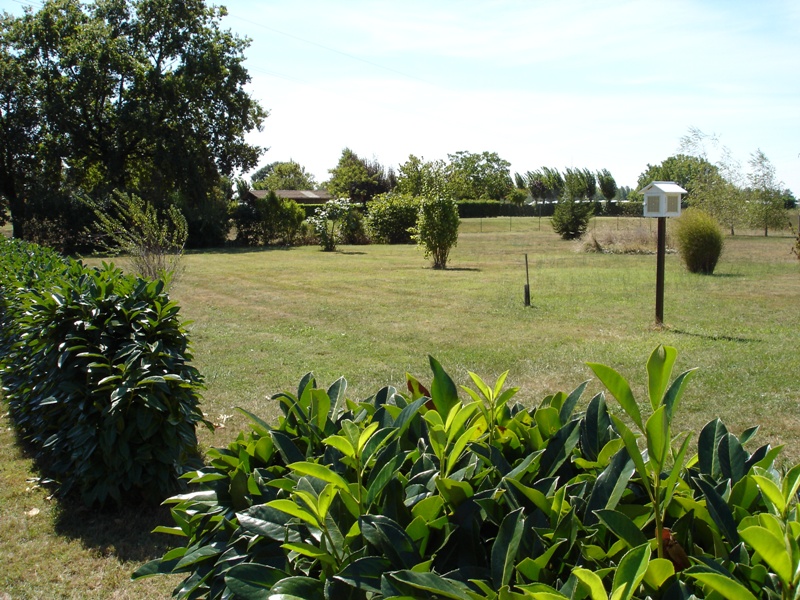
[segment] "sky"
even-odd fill
[[[494,152],[511,163],[512,174],[542,167],[608,169],[619,184],[634,187],[641,172],[680,151],[681,140],[693,127],[710,137],[704,149],[712,162],[721,159],[725,147],[746,175],[751,154],[760,148],[775,166],[778,180],[800,197],[800,1],[694,0],[338,0],[222,0],[229,11],[221,26],[251,40],[245,63],[252,78],[247,90],[270,113],[261,132],[250,132],[247,141],[268,149],[259,165],[293,159],[323,183],[347,146],[363,157],[397,168],[412,154],[430,161],[458,151]],[[26,1],[0,0],[0,9],[19,14]]]

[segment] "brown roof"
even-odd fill
[[[322,204],[333,198],[326,190],[275,190],[276,197],[286,199],[290,199],[302,204]],[[264,198],[269,194],[269,190],[250,190],[249,193],[256,198]]]

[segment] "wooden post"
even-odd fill
[[[530,290],[529,277],[528,260],[528,256],[526,252],[525,256],[526,276],[526,284],[524,288],[524,306],[530,306]]]
[[[657,240],[657,262],[656,285],[656,294],[655,311],[656,325],[659,326],[663,325],[664,289],[665,267],[666,237],[666,217],[658,217]]]

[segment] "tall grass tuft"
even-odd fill
[[[707,213],[699,209],[690,208],[677,220],[676,235],[679,253],[688,270],[693,273],[697,273],[709,275],[713,273],[724,246],[724,240],[721,228],[717,221]]]

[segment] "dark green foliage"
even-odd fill
[[[676,236],[680,255],[689,272],[709,275],[713,273],[724,246],[724,239],[722,231],[718,223],[707,213],[699,209],[691,208],[684,212],[676,222]]]
[[[507,202],[502,202],[491,200],[464,200],[457,203],[460,218],[490,218],[495,217],[518,216],[536,217],[541,216],[545,217],[552,216],[556,205],[551,203],[539,202],[532,205],[524,204],[520,206]]]
[[[556,206],[552,218],[552,224],[554,231],[566,240],[579,239],[586,231],[590,220],[593,215],[594,209],[594,204],[590,202],[581,202],[568,197],[563,197]]]
[[[189,363],[191,356],[177,305],[167,297],[162,280],[148,281],[123,274],[111,265],[93,269],[30,244],[8,241],[0,244],[0,375],[11,418],[22,440],[28,443],[43,474],[58,481],[61,493],[78,492],[87,504],[119,503],[143,498],[158,500],[178,490],[179,475],[198,464],[195,425],[205,422],[199,407],[201,376]]]
[[[270,192],[265,198],[257,198],[250,196],[243,202],[237,205],[233,212],[232,220],[236,228],[236,243],[243,245],[251,246],[276,244],[279,245],[294,245],[306,213],[294,200],[279,199],[274,192]]]
[[[341,244],[356,245],[364,245],[370,243],[370,239],[366,229],[363,210],[357,206],[351,206],[344,218],[343,217],[341,229],[339,235]]]
[[[623,410],[611,412],[602,393],[591,399],[585,413],[575,411],[588,381],[569,394],[555,393],[530,409],[511,401],[518,389],[504,387],[506,372],[491,386],[471,372],[473,387],[463,387],[464,397],[441,365],[430,357],[433,376],[428,386],[407,374],[407,394],[388,386],[360,403],[347,399],[344,378],[323,389],[309,373],[302,379],[296,392],[273,396],[283,414],[274,428],[249,412],[250,429],[224,448],[209,451],[210,464],[188,475],[197,491],[169,499],[176,527],[155,530],[186,537],[185,545],[140,568],[133,577],[180,572],[188,577],[173,593],[178,598],[300,598],[378,600],[397,597],[484,600],[539,598],[643,599],[691,598],[790,598],[782,591],[794,588],[800,563],[796,501],[800,480],[800,466],[781,479],[773,465],[779,450],[764,445],[751,453],[745,449],[756,429],[734,436],[718,421],[709,422],[699,437],[696,457],[688,458],[689,435],[672,436],[671,422],[691,371],[671,379],[677,351],[659,346],[647,362],[649,406],[638,405],[625,378],[608,366],[589,364]]]
[[[181,196],[174,202],[180,209],[187,221],[188,235],[186,245],[190,248],[222,247],[226,243],[230,229],[229,200],[216,188],[213,193],[193,203]]]
[[[416,225],[420,201],[418,197],[407,194],[392,193],[375,196],[368,205],[368,212],[367,221],[371,237],[378,241],[390,244],[405,244],[412,243],[412,235],[410,231]]]
[[[243,64],[249,41],[220,26],[227,10],[200,2],[147,1],[81,2],[74,0],[48,0],[17,18],[4,12],[0,29],[0,138],[0,189],[8,201],[16,237],[31,238],[31,227],[42,242],[58,228],[62,238],[72,238],[83,231],[84,222],[75,221],[70,204],[62,200],[81,194],[100,200],[115,190],[135,194],[157,207],[168,198],[178,195],[193,210],[184,212],[189,222],[189,246],[217,245],[222,238],[219,228],[228,218],[203,220],[209,213],[206,205],[223,177],[255,167],[261,149],[245,142],[246,132],[260,127],[267,114],[245,90],[250,78]],[[51,211],[37,211],[36,203],[51,202]]]

